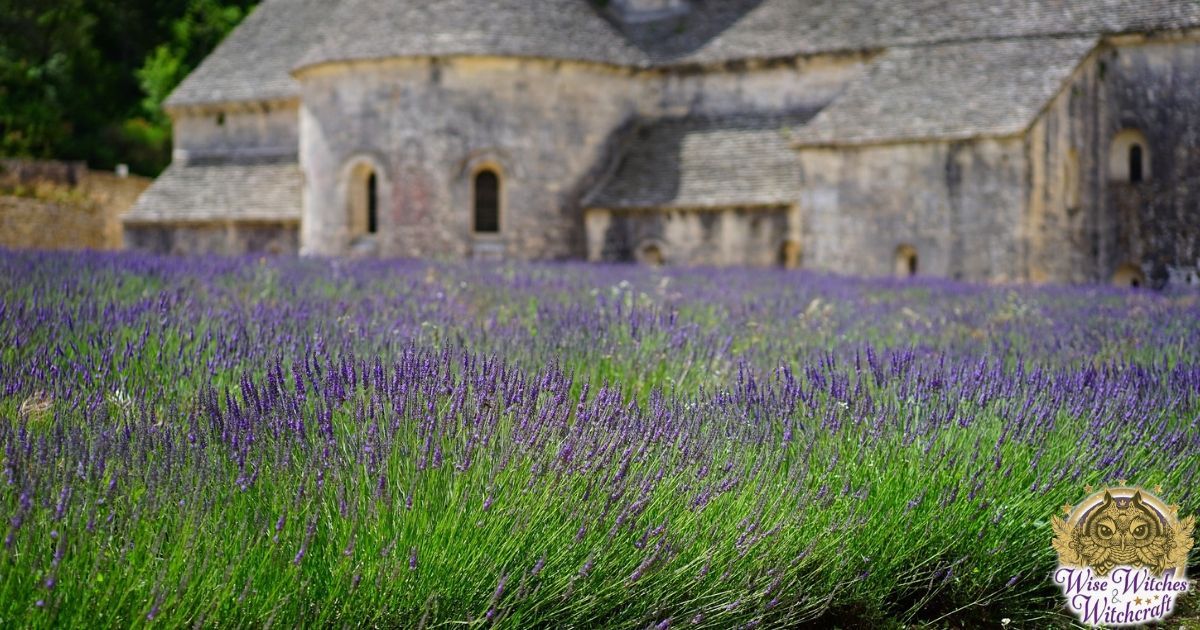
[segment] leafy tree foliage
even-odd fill
[[[257,0],[0,0],[0,155],[85,160],[94,168],[110,168],[119,163],[129,163],[133,171],[153,176],[170,161],[170,121],[161,111],[162,101],[254,6]]]

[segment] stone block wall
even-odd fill
[[[264,223],[212,224],[135,224],[125,226],[124,244],[128,249],[170,255],[200,255],[207,254],[230,255],[262,254],[275,255],[295,255],[298,250],[299,228],[293,223]]]
[[[1200,270],[1200,40],[1162,41],[1136,39],[1126,42],[1118,41],[1098,59],[1097,73],[1100,77],[1099,112],[1102,121],[1100,153],[1110,159],[1114,140],[1122,130],[1135,130],[1144,136],[1146,177],[1140,182],[1123,181],[1109,173],[1100,203],[1102,245],[1098,279],[1106,280],[1123,262],[1141,266],[1152,286],[1165,286],[1171,278]]]
[[[916,251],[916,273],[973,281],[1009,281],[1025,279],[1020,232],[1027,191],[1025,149],[1020,139],[953,142],[920,142],[874,146],[800,149],[798,153],[803,174],[800,204],[802,244],[805,267],[847,274],[882,276],[895,273],[901,252]]]
[[[464,58],[443,60],[393,60],[387,62],[321,66],[302,74],[301,161],[308,185],[301,250],[314,254],[344,254],[362,249],[376,255],[456,258],[500,255],[513,259],[583,258],[583,223],[579,202],[611,161],[613,139],[640,110],[644,94],[628,72],[596,65],[524,59]],[[473,179],[483,169],[493,169],[500,177],[500,234],[473,234]],[[365,239],[351,232],[349,204],[364,179],[354,177],[365,163],[377,173],[378,234]]]
[[[762,267],[790,265],[784,250],[793,213],[792,209],[781,207],[760,208],[686,209],[630,211],[589,210],[587,214],[588,258],[593,261],[626,262],[696,266],[725,266],[736,265]]]
[[[0,164],[0,246],[12,248],[51,249],[86,249],[109,250],[120,249],[123,242],[120,216],[129,209],[150,183],[149,179],[133,176],[119,177],[111,173],[89,171],[84,164],[44,161],[2,160]]]
[[[649,114],[670,116],[697,115],[720,116],[752,113],[806,111],[820,109],[835,99],[847,85],[863,73],[872,55],[855,53],[840,55],[826,55],[729,69],[717,68],[700,71],[665,71],[647,76],[645,88],[653,99],[655,110]]]
[[[1134,36],[1110,39],[1089,57],[1030,130],[1028,140],[1031,180],[1029,211],[1026,221],[1031,279],[1064,282],[1108,282],[1115,278],[1130,279],[1129,268],[1139,269],[1141,278],[1152,286],[1187,283],[1200,272],[1200,40],[1174,35],[1161,38]],[[1129,181],[1129,151],[1134,142],[1143,148],[1143,181]]]
[[[298,103],[289,101],[256,103],[216,105],[201,107],[171,109],[173,121],[174,159],[179,162],[200,162],[240,155],[260,155],[295,154],[299,144]]]

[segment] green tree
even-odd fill
[[[89,45],[95,21],[84,11],[82,0],[48,0],[36,4],[17,0],[0,0],[0,151],[7,155],[30,156],[48,156],[73,133],[69,115],[74,76],[78,67],[92,63],[95,52]]]
[[[109,168],[124,161],[136,172],[155,175],[170,161],[170,122],[161,111],[161,103],[187,74],[232,30],[256,3],[252,0],[0,0],[0,155],[86,160],[94,168]]]

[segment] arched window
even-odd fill
[[[347,181],[347,225],[351,238],[378,233],[380,220],[380,178],[372,165],[366,162],[359,162],[351,168]]]
[[[1110,149],[1109,162],[1109,178],[1113,182],[1134,184],[1150,180],[1152,175],[1152,155],[1149,144],[1143,133],[1135,129],[1125,129],[1114,136]]]
[[[1079,208],[1080,204],[1080,195],[1081,183],[1078,151],[1073,148],[1068,151],[1066,159],[1064,163],[1063,178],[1063,185],[1065,189],[1064,199],[1066,208],[1072,210]]]
[[[638,251],[638,260],[643,264],[656,267],[665,264],[665,257],[662,249],[658,243],[653,242],[649,242],[642,245]]]
[[[1129,181],[1132,183],[1140,183],[1144,179],[1143,166],[1143,149],[1141,145],[1134,143],[1129,150]]]
[[[374,234],[378,232],[378,181],[375,173],[371,172],[367,180],[367,233]]]
[[[916,275],[918,271],[918,254],[916,249],[909,245],[902,245],[897,248],[895,256],[895,273],[897,277],[911,277]]]
[[[788,239],[784,241],[780,246],[778,258],[778,264],[785,269],[794,269],[799,267],[801,255],[801,247],[796,241]]]
[[[1146,283],[1146,279],[1145,275],[1140,267],[1131,263],[1125,263],[1118,267],[1112,278],[1112,284],[1119,287],[1132,288],[1139,288],[1144,287]]]
[[[500,232],[500,183],[498,175],[494,171],[485,169],[476,174],[474,180],[474,232],[485,234],[494,234]]]

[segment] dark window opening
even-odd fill
[[[226,122],[226,114],[222,112],[217,114],[216,119],[216,124],[219,126],[224,126]]]
[[[647,244],[641,248],[640,255],[640,259],[643,264],[655,267],[662,266],[665,261],[665,257],[661,248],[655,244]]]
[[[1144,177],[1144,167],[1143,163],[1144,157],[1143,147],[1139,144],[1135,144],[1130,147],[1129,154],[1129,181],[1132,183],[1138,183],[1143,181]]]
[[[1116,287],[1139,288],[1146,286],[1146,277],[1140,266],[1132,263],[1125,263],[1118,267],[1112,278],[1112,282]]]
[[[500,183],[497,174],[490,170],[484,170],[476,175],[474,183],[474,232],[479,233],[499,233],[499,227]]]
[[[377,233],[378,227],[378,187],[376,174],[372,172],[367,179],[367,233],[372,234]]]
[[[800,246],[796,241],[790,240],[785,240],[781,245],[778,254],[778,264],[785,269],[794,269],[799,267],[801,251]]]

